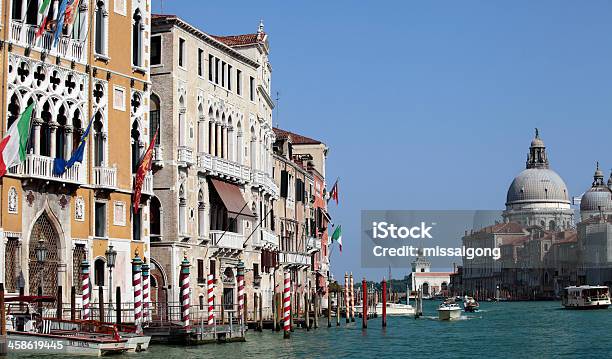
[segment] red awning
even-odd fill
[[[238,186],[229,183],[214,179],[211,179],[211,182],[219,195],[228,212],[232,214],[250,217],[256,217],[249,207],[246,203],[242,195]]]

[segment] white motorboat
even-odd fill
[[[438,311],[439,320],[451,320],[460,318],[461,314],[461,307],[453,301],[445,301],[439,306]]]
[[[467,312],[475,312],[479,310],[479,303],[472,297],[466,295],[463,299],[464,311]]]
[[[394,316],[415,315],[415,308],[408,304],[394,303],[387,303],[386,308],[386,314],[389,316]],[[382,303],[378,303],[376,307],[376,316],[382,316],[383,308]],[[355,311],[358,315],[362,313],[362,306],[355,306]],[[368,308],[368,313],[372,313],[372,307]]]
[[[562,305],[567,309],[607,309],[611,304],[608,286],[596,286],[584,285],[582,286],[572,286],[564,288],[562,296]]]

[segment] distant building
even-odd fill
[[[411,264],[412,266],[412,271],[409,275],[409,280],[411,284],[411,291],[422,290],[422,291],[424,297],[432,297],[438,295],[448,296],[449,292],[450,277],[455,272],[431,272],[431,262],[425,257],[419,255]]]

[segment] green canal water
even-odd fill
[[[389,317],[387,329],[382,330],[380,318],[368,320],[368,330],[362,330],[360,319],[347,325],[343,317],[340,328],[333,322],[331,328],[327,328],[326,317],[319,322],[323,327],[309,332],[300,329],[293,332],[290,340],[283,340],[282,334],[267,330],[262,333],[248,331],[247,342],[193,347],[150,346],[148,353],[125,355],[118,358],[168,359],[213,358],[229,359],[234,358],[254,359],[259,358],[474,358],[487,357],[520,358],[612,358],[612,310],[584,311],[568,311],[560,309],[559,302],[519,302],[481,303],[481,312],[464,314],[461,319],[453,322],[441,322],[436,319],[436,302],[425,302],[425,317],[418,320],[407,317]],[[29,356],[21,355],[17,358],[48,358],[53,356]]]

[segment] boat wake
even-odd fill
[[[471,316],[461,315],[460,317],[452,319],[453,320],[440,320],[439,317],[435,316],[423,316],[422,318],[430,320],[438,321],[443,322],[449,322],[467,320],[478,319],[482,319],[482,316]]]

